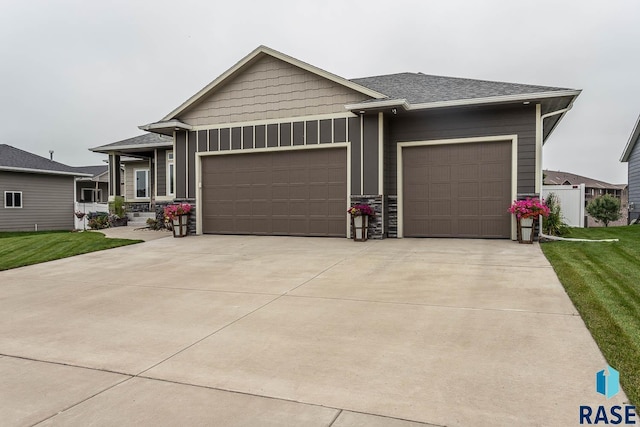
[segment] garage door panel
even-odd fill
[[[269,152],[219,156],[210,156],[202,158],[202,177],[203,233],[216,233],[345,236],[347,197],[346,152],[344,148]]]
[[[494,142],[407,147],[403,148],[403,228],[405,237],[495,237],[506,238],[510,237],[511,222],[507,209],[511,201],[511,141],[498,141]]]
[[[480,183],[476,182],[461,182],[458,187],[458,195],[462,198],[473,198],[477,197],[480,192]]]

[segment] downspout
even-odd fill
[[[542,196],[543,176],[542,169],[542,147],[544,144],[544,121],[546,118],[565,113],[572,109],[573,105],[573,100],[568,107],[541,115],[540,118],[540,152],[537,157],[540,159],[540,174],[538,183],[540,191],[540,197]]]

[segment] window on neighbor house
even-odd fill
[[[23,208],[22,201],[22,191],[5,191],[4,194],[5,203],[4,206],[6,208]]]
[[[174,159],[172,151],[168,151],[167,154],[167,195],[174,195]]]
[[[149,197],[149,169],[140,169],[134,171],[135,177],[135,198],[145,198]]]

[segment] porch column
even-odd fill
[[[114,201],[116,196],[121,196],[121,167],[120,156],[114,152],[110,152],[109,155],[109,201]]]

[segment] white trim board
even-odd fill
[[[473,143],[483,142],[506,141],[511,141],[512,146],[511,183],[511,200],[515,200],[517,196],[517,166],[518,154],[517,150],[518,144],[518,136],[514,134],[510,135],[501,135],[480,137],[460,138],[433,140],[417,141],[399,142],[397,145],[397,169],[396,173],[397,183],[397,238],[403,238],[403,163],[402,152],[403,148],[408,147]],[[511,219],[511,239],[516,240],[516,223],[513,217]],[[505,211],[509,208],[506,205]]]

